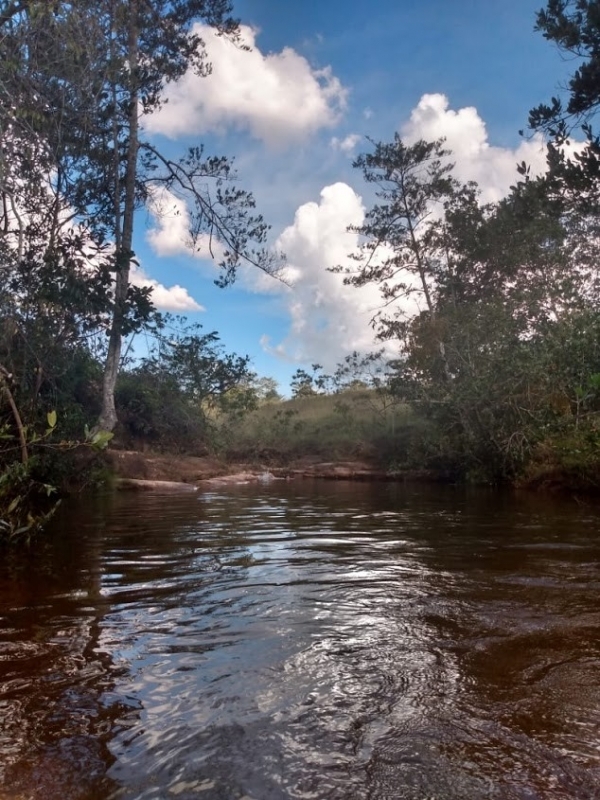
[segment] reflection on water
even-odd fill
[[[283,483],[194,496],[111,496],[65,508],[51,535],[28,553],[4,553],[0,575],[0,800],[60,800],[189,798],[267,800],[294,798],[444,800],[555,800],[600,797],[600,517],[596,509],[537,498],[517,498],[486,492],[354,484]]]

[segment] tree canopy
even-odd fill
[[[47,213],[43,200],[53,194],[55,206],[84,225],[95,245],[107,247],[106,262],[114,279],[99,428],[112,430],[116,422],[114,394],[124,335],[147,321],[152,306],[149,292],[130,285],[130,271],[134,258],[134,235],[137,208],[150,203],[159,187],[186,201],[192,210],[192,232],[196,243],[215,240],[220,244],[222,274],[217,283],[226,285],[234,280],[239,263],[245,261],[268,272],[277,271],[278,259],[265,246],[268,227],[256,211],[253,196],[234,183],[235,172],[226,157],[206,155],[202,146],[190,148],[177,159],[165,156],[142,132],[139,119],[161,108],[164,86],[190,70],[203,77],[211,72],[202,41],[194,26],[200,20],[214,27],[220,35],[237,38],[238,26],[227,0],[107,0],[74,2],[5,3],[2,7],[4,56],[0,103],[0,134],[9,149],[24,153],[13,167],[6,158],[0,166],[0,187],[13,220]],[[30,209],[16,208],[16,188],[33,178],[38,187],[37,199]]]

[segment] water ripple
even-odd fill
[[[600,731],[599,543],[593,533],[599,519],[572,506],[523,506],[521,502],[496,496],[372,486],[263,486],[177,498],[114,496],[90,508],[66,508],[54,537],[0,575],[0,776],[4,781],[2,800],[205,798],[258,800],[308,798],[556,800],[600,797]]]

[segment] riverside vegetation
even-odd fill
[[[459,184],[444,142],[374,142],[355,162],[371,201],[350,268],[324,264],[357,289],[374,283],[381,292],[381,309],[372,322],[385,350],[364,357],[352,353],[333,375],[298,370],[293,383],[293,400],[283,401],[273,381],[253,375],[248,358],[225,352],[217,334],[155,312],[150,291],[131,285],[135,212],[166,188],[195,208],[190,241],[198,247],[213,236],[223,246],[220,285],[231,283],[242,261],[276,275],[281,258],[264,248],[268,228],[255,210],[252,196],[237,187],[229,161],[195,148],[172,161],[143,139],[138,118],[157,109],[165,84],[191,69],[207,74],[203,45],[193,31],[193,21],[200,18],[235,40],[239,29],[228,2],[106,0],[74,3],[1,1],[0,6],[0,200],[0,519],[4,536],[27,535],[42,523],[65,486],[99,475],[89,453],[114,438],[124,446],[272,461],[314,455],[325,458],[366,457],[393,471],[422,469],[450,480],[550,484],[595,491],[600,485],[600,182],[600,140],[592,127],[599,102],[600,2],[550,0],[536,18],[539,32],[578,59],[564,102],[558,97],[530,112],[529,129],[546,134],[549,171],[540,178],[520,164],[510,194],[498,203],[482,204],[476,184]],[[153,343],[145,356],[133,361],[124,345],[143,330]],[[572,135],[584,140],[575,150],[570,144]]]

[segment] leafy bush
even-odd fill
[[[120,436],[124,445],[133,449],[148,445],[155,448],[175,452],[204,452],[207,429],[207,422],[202,411],[178,385],[175,379],[163,373],[159,375],[142,368],[122,374],[118,380],[115,396],[116,406],[120,421]]]

